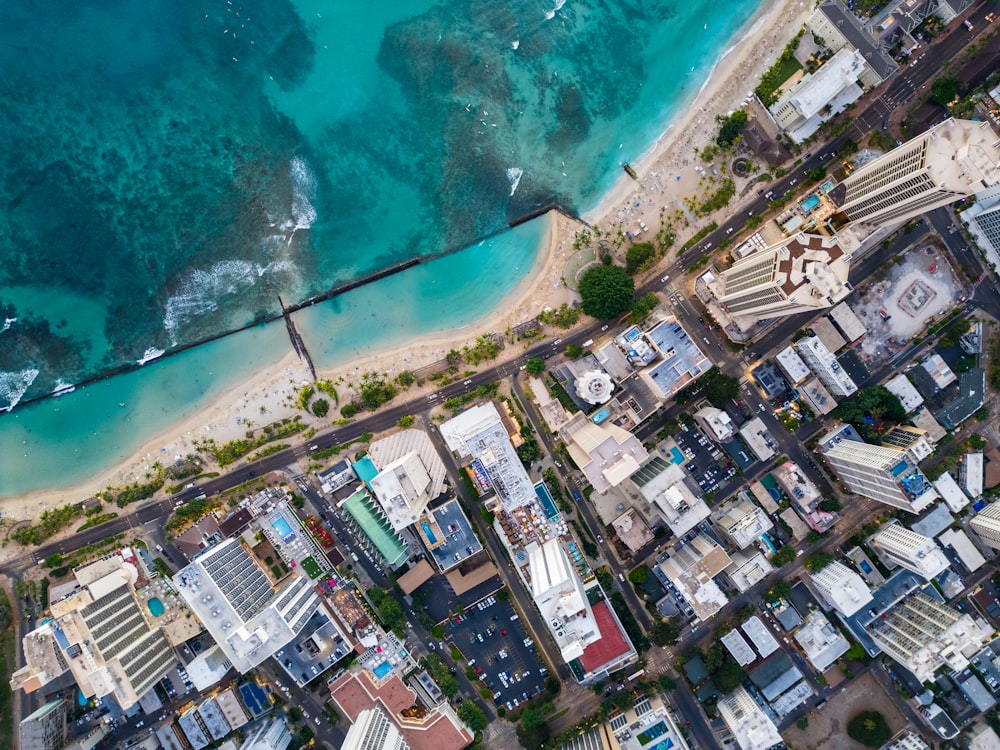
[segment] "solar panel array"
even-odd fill
[[[176,660],[173,650],[160,630],[156,629],[140,642],[134,644],[131,650],[121,656],[119,660],[136,694],[141,695],[163,676]]]
[[[224,545],[218,553],[208,555],[202,561],[202,565],[241,619],[246,622],[270,605],[275,595],[274,591],[262,571],[240,544]]]
[[[105,660],[111,660],[150,631],[148,625],[143,617],[136,601],[127,587],[124,585],[83,608],[82,614],[96,646]]]

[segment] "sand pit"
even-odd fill
[[[863,710],[874,710],[882,714],[894,734],[905,726],[907,720],[896,706],[894,700],[871,673],[865,673],[853,679],[849,689],[845,687],[830,697],[823,709],[808,713],[809,724],[805,730],[792,726],[785,729],[782,734],[788,745],[799,750],[863,750],[864,746],[846,736],[846,727],[852,717]]]

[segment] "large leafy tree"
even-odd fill
[[[584,312],[592,317],[603,320],[611,320],[631,310],[634,293],[634,281],[623,267],[612,265],[596,265],[587,269],[580,278],[579,287]]]

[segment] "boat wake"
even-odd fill
[[[511,187],[509,195],[512,197],[516,191],[519,185],[523,175],[523,170],[517,167],[512,167],[506,170],[506,174]]]
[[[0,411],[10,412],[17,404],[39,374],[39,369],[30,368],[18,371],[0,371]]]

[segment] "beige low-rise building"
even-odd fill
[[[727,570],[732,564],[732,560],[719,545],[703,534],[698,534],[689,543],[681,542],[674,545],[659,567],[662,572],[673,584],[688,603],[699,620],[706,620],[710,618],[728,603],[728,599],[714,578]]]

